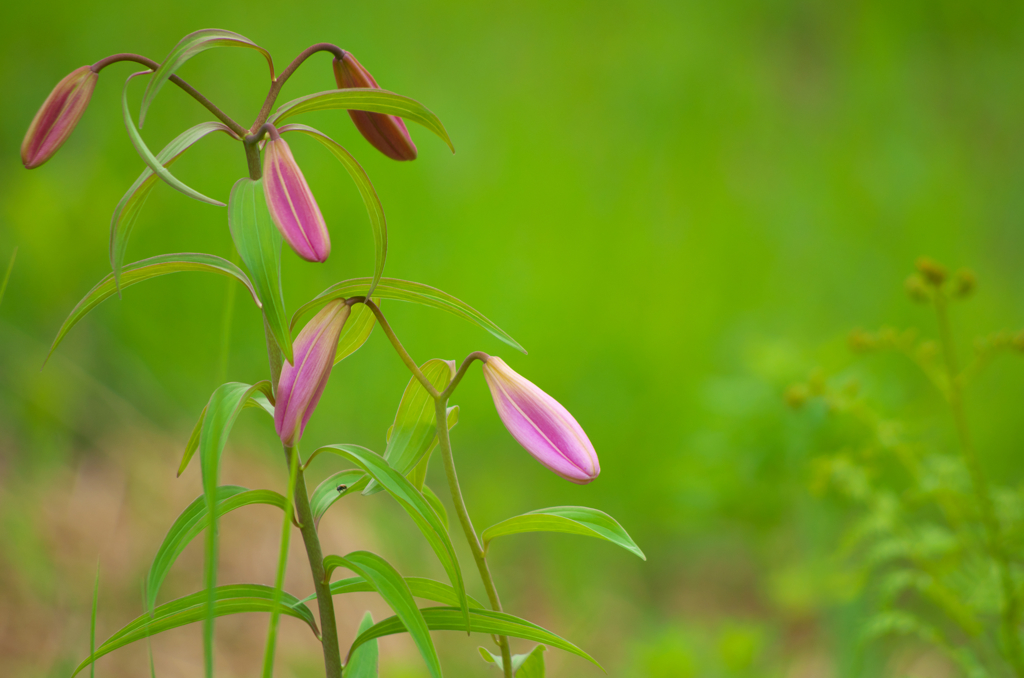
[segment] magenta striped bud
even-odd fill
[[[595,451],[587,436],[571,414],[560,404],[532,383],[515,372],[501,358],[489,357],[483,364],[483,372],[499,415],[509,432],[537,461],[558,475],[577,484],[588,484],[600,474],[600,464]]]
[[[388,157],[398,161],[413,160],[417,157],[417,150],[402,119],[398,116],[354,110],[350,110],[349,114],[357,128],[367,141]],[[346,52],[343,58],[333,60],[333,66],[338,88],[369,88],[380,89],[372,75],[359,63],[351,53]]]
[[[265,194],[268,208],[272,218],[284,238],[298,255],[307,261],[324,262],[329,256],[331,247],[329,233],[323,217],[306,181],[287,144],[276,131],[271,130],[271,137],[266,143],[263,169]]]
[[[333,300],[305,325],[293,343],[295,364],[284,361],[277,390],[275,409],[275,429],[285,445],[292,446],[299,439],[322,394],[332,369],[340,333],[350,313],[350,307],[342,300]]]
[[[29,169],[40,166],[52,157],[71,134],[86,109],[96,85],[98,74],[92,70],[90,66],[81,66],[61,80],[46,99],[31,123],[21,146],[21,155],[24,166]]]

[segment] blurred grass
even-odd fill
[[[205,26],[237,30],[272,51],[279,69],[309,43],[331,40],[352,51],[385,87],[420,100],[440,116],[456,144],[455,156],[423,130],[412,129],[421,153],[416,163],[392,163],[363,142],[343,113],[320,113],[304,119],[349,147],[368,171],[388,213],[390,241],[387,275],[434,284],[475,306],[526,346],[531,355],[502,357],[565,404],[586,428],[601,456],[603,475],[592,485],[577,488],[540,469],[504,432],[476,369],[456,394],[463,411],[453,442],[477,527],[544,505],[585,504],[614,514],[649,556],[646,564],[604,544],[557,536],[522,536],[494,548],[494,566],[506,605],[591,649],[617,675],[776,675],[883,675],[916,662],[866,656],[853,641],[858,613],[827,561],[842,512],[807,495],[807,460],[816,450],[815,420],[788,414],[779,394],[814,365],[843,370],[849,360],[841,339],[852,326],[928,324],[929,318],[904,300],[901,281],[919,253],[977,270],[981,283],[978,298],[960,313],[964,347],[972,334],[1024,324],[1022,240],[1024,6],[1001,2],[691,2],[441,3],[187,2],[141,5],[118,1],[89,5],[61,1],[7,6],[0,30],[7,124],[0,128],[0,262],[20,250],[0,312],[0,607],[0,647],[24,675],[60,675],[87,648],[88,574],[99,553],[104,573],[99,616],[101,637],[137,613],[137,581],[151,553],[139,547],[134,564],[106,574],[116,551],[99,522],[67,556],[61,536],[93,510],[86,502],[67,509],[76,474],[103,467],[97,493],[121,501],[105,517],[144,515],[138,524],[159,535],[192,497],[179,488],[158,511],[124,479],[158,468],[146,487],[173,485],[177,451],[218,379],[227,281],[189,274],[154,280],[104,304],[71,334],[45,372],[37,369],[60,321],[106,271],[109,214],[142,167],[121,126],[118,96],[128,65],[106,69],[83,123],[52,162],[28,173],[17,158],[22,133],[53,84],[73,68],[123,50],[161,59],[182,35]],[[380,450],[408,375],[378,331],[361,351],[338,367],[307,433],[306,443],[353,442]],[[285,258],[286,301],[292,309],[338,279],[371,273],[373,240],[357,193],[338,164],[309,139],[289,139],[333,232],[334,252],[324,267]],[[130,261],[168,251],[231,252],[225,212],[158,186],[150,197],[129,246]],[[971,414],[989,472],[1016,483],[1024,431],[1014,424],[1024,380],[1021,364],[1005,360],[971,394]],[[247,50],[215,50],[190,61],[180,74],[246,125],[267,87],[261,56]],[[452,317],[396,303],[384,309],[417,360],[503,350],[490,336]],[[369,499],[333,518],[359,548],[374,534],[370,518],[387,521],[376,548],[408,567],[430,567],[399,516]],[[176,176],[221,200],[246,164],[232,141],[206,139],[175,165]],[[231,328],[227,378],[250,382],[266,374],[262,330],[256,310],[239,297]],[[154,150],[205,116],[202,108],[170,86],[155,99],[144,133]],[[233,454],[266,466],[259,479],[278,483],[283,473],[268,425],[243,420]],[[919,381],[881,389],[871,371],[900,369],[882,359],[860,370],[865,387],[890,406],[934,404]],[[282,100],[334,86],[327,56],[317,55],[290,80]],[[446,665],[482,675],[469,640],[445,638]],[[598,675],[591,668],[548,652],[555,675]],[[17,630],[60,627],[46,644]],[[391,675],[422,675],[411,654]],[[139,663],[109,664],[108,674],[143,671]]]

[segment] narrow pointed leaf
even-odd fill
[[[374,296],[381,298],[414,303],[446,311],[478,325],[506,344],[524,353],[525,349],[509,335],[480,313],[460,300],[438,289],[419,283],[390,278],[382,278],[374,291]],[[342,299],[354,296],[365,296],[371,282],[370,278],[356,278],[337,283],[329,287],[316,297],[299,308],[293,315],[291,324],[293,328],[298,320],[306,313],[317,309],[335,299]]]
[[[333,504],[344,496],[361,491],[369,481],[369,477],[361,470],[350,469],[333,474],[323,481],[313,492],[310,498],[310,505],[315,525],[317,525],[322,517]]]
[[[356,110],[394,115],[420,124],[439,136],[454,153],[454,147],[443,125],[434,113],[415,100],[386,90],[371,88],[353,88],[332,90],[309,95],[285,103],[269,118],[269,122],[279,126],[286,119],[299,114],[323,110]]]
[[[362,551],[357,551],[348,554],[344,557],[332,555],[324,559],[324,566],[328,580],[336,567],[344,567],[363,577],[384,599],[396,614],[410,634],[421,654],[433,678],[441,678],[442,674],[439,660],[428,629],[406,581],[387,561],[373,553]]]
[[[498,523],[484,530],[481,536],[486,551],[491,540],[499,536],[528,532],[557,532],[589,536],[605,540],[617,545],[646,560],[644,554],[617,521],[606,513],[591,508],[567,506],[541,509],[523,514]]]
[[[421,491],[424,497],[441,519],[447,529],[450,526],[447,511],[440,499],[428,486],[423,485]]]
[[[462,572],[448,532],[441,519],[421,494],[405,477],[389,467],[382,457],[365,448],[355,445],[340,444],[321,447],[312,454],[307,462],[306,467],[320,454],[328,453],[340,456],[355,464],[375,480],[397,501],[413,520],[439,559],[458,595],[468,625],[468,606]]]
[[[547,648],[543,645],[538,645],[528,654],[524,656],[524,660],[516,672],[516,678],[545,678],[545,664],[543,654]]]
[[[424,489],[424,485],[431,455],[433,451],[439,443],[436,433],[426,452],[412,470],[407,476],[416,488],[422,490],[429,501],[432,501]],[[459,414],[459,407],[458,405],[447,408],[447,423],[450,432],[458,422]],[[442,511],[438,511],[439,515],[443,516],[447,525],[446,511],[445,513],[442,506]],[[388,430],[388,441],[390,441],[392,429]],[[431,490],[430,494],[436,498]],[[436,511],[438,506],[434,506]]]
[[[294,362],[291,337],[287,323],[281,279],[281,256],[282,238],[279,230],[275,225],[268,210],[262,181],[243,178],[237,181],[232,189],[229,200],[228,218],[230,231],[237,250],[248,270],[253,285],[261,301],[264,315],[277,343],[288,362]]]
[[[116,286],[119,280],[128,241],[134,226],[143,207],[158,178],[152,170],[147,167],[129,189],[115,208],[111,221],[110,244],[110,258]],[[166,146],[155,158],[164,167],[168,167],[196,142],[213,132],[222,131],[237,139],[236,135],[225,125],[219,122],[204,122],[185,131]]]
[[[129,264],[122,270],[121,283],[122,289],[146,280],[171,273],[190,271],[204,271],[216,273],[234,278],[246,286],[258,307],[260,302],[250,281],[238,267],[223,258],[208,254],[190,253],[177,253],[161,255]],[[60,329],[47,356],[47,360],[73,326],[77,324],[86,314],[102,302],[115,294],[117,290],[112,273],[107,275],[89,291],[71,312]]]
[[[133,122],[128,106],[127,95],[128,85],[135,76],[150,74],[150,71],[141,71],[131,75],[126,81],[122,97],[122,110],[124,122],[132,144],[147,166],[158,176],[175,189],[195,199],[215,205],[224,206],[224,203],[206,196],[186,185],[176,178],[170,172],[150,150]]]
[[[368,339],[375,325],[376,319],[368,307],[362,304],[357,304],[352,309],[348,319],[339,337],[338,347],[334,362],[335,365],[358,350]],[[373,301],[379,306],[381,301],[377,298]]]
[[[185,471],[199,445],[199,442],[203,424],[206,414],[206,407],[205,405],[187,443],[184,453],[177,472],[178,478]],[[251,395],[244,405],[245,408],[259,408],[268,414],[272,421],[274,416],[274,405],[264,392],[260,391]]]
[[[147,608],[152,608],[155,604],[160,589],[173,564],[185,548],[208,524],[208,512],[205,496],[200,496],[191,503],[179,516],[169,530],[155,556],[147,577],[145,588]],[[238,486],[219,486],[215,494],[217,518],[238,508],[255,504],[267,504],[286,510],[288,505],[285,497],[275,491],[262,489],[251,490]]]
[[[406,577],[406,581],[413,596],[437,602],[453,607],[459,607],[459,596],[450,585],[430,579],[415,577]],[[332,582],[330,588],[332,595],[374,591],[373,586],[360,576]],[[473,597],[467,594],[466,599],[470,607],[484,609],[483,605]],[[315,600],[316,594],[311,594],[302,600],[303,603]]]
[[[97,659],[115,650],[147,637],[168,630],[207,619],[207,592],[200,591],[164,604],[138,617],[110,637],[75,669],[72,678]],[[273,609],[274,589],[268,586],[252,584],[236,584],[217,587],[214,592],[215,607],[214,616],[222,616],[247,612],[269,612]],[[316,636],[320,637],[313,614],[307,606],[290,594],[285,593],[278,608],[280,613],[304,621]]]
[[[372,641],[364,644],[353,653],[344,667],[343,678],[378,678],[378,663],[379,653],[377,641]],[[367,610],[358,628],[357,635],[369,629],[373,624],[372,614]]]
[[[204,51],[215,47],[230,46],[244,47],[257,50],[266,58],[270,69],[271,80],[275,79],[273,62],[269,52],[243,36],[233,32],[220,29],[204,29],[192,33],[182,38],[156,70],[145,91],[140,109],[140,129],[142,126],[148,109],[156,95],[169,78],[189,59]]]
[[[505,613],[481,609],[471,609],[470,614],[473,632],[503,635],[545,643],[546,645],[566,651],[586,659],[601,668],[600,664],[588,654],[570,642],[533,623]],[[467,626],[460,610],[454,607],[433,607],[420,610],[430,630],[446,630],[467,631]],[[364,643],[385,636],[407,631],[399,618],[394,616],[380,622],[361,634],[357,638],[350,649],[350,653]]]
[[[368,295],[372,294],[383,273],[387,251],[387,237],[386,220],[381,202],[366,172],[346,149],[329,137],[316,129],[302,124],[291,124],[280,127],[278,131],[282,134],[293,131],[305,133],[315,139],[328,149],[344,166],[357,186],[369,216],[374,237],[375,251],[375,268]]]

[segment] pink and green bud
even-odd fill
[[[329,256],[331,247],[329,233],[323,217],[306,181],[287,144],[276,131],[271,130],[271,137],[266,143],[263,169],[266,200],[271,217],[285,239],[297,254],[307,261],[324,262]]]
[[[71,134],[86,109],[96,85],[98,74],[92,70],[90,66],[82,66],[68,75],[57,84],[35,116],[26,134],[21,147],[21,155],[24,166],[29,169],[40,166],[52,157]]]
[[[350,307],[342,300],[334,300],[322,309],[301,331],[293,343],[295,363],[284,362],[277,390],[275,410],[275,429],[285,445],[292,446],[301,438],[304,429],[322,394],[331,372],[340,333],[350,313]]]
[[[484,361],[483,372],[499,415],[509,432],[537,461],[558,475],[577,484],[588,484],[600,474],[600,464],[595,451],[587,436],[571,414],[560,404],[532,383],[515,372],[501,358],[489,357]]]
[[[398,161],[413,160],[417,157],[417,150],[402,119],[398,116],[354,110],[350,110],[349,114],[360,133],[376,148],[386,156]],[[334,60],[333,65],[338,88],[369,88],[380,89],[372,75],[359,63],[351,53],[346,52],[343,58]]]

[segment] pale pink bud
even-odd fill
[[[367,141],[388,157],[398,161],[413,160],[417,157],[417,150],[402,119],[398,116],[355,110],[350,110],[349,114],[358,129]],[[372,75],[359,63],[351,53],[346,52],[344,58],[332,61],[338,88],[369,88],[380,89]]]
[[[578,484],[587,484],[600,474],[600,464],[595,451],[587,436],[571,414],[560,404],[532,383],[515,372],[500,358],[490,357],[483,363],[483,372],[499,415],[509,432],[535,459],[559,476]]]
[[[308,261],[323,262],[327,259],[331,249],[329,233],[325,221],[304,177],[287,144],[274,129],[266,144],[263,169],[265,196],[271,217],[285,239],[297,254]]]
[[[295,363],[284,362],[277,390],[275,409],[275,429],[285,445],[294,445],[301,435],[322,394],[332,369],[340,333],[349,315],[350,307],[342,300],[334,300],[326,306],[304,326],[293,343]]]
[[[81,66],[61,80],[49,95],[31,123],[21,146],[21,155],[24,166],[29,169],[36,168],[51,158],[71,134],[86,109],[96,85],[98,74],[92,70],[90,66]]]

